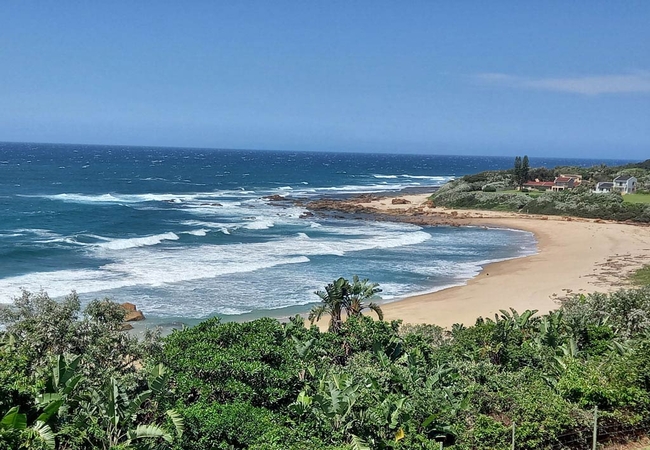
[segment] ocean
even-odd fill
[[[296,152],[10,143],[0,143],[0,302],[7,303],[23,289],[47,292],[56,299],[76,290],[83,301],[107,297],[119,302],[134,302],[152,323],[194,322],[217,315],[229,320],[242,320],[267,315],[283,317],[308,310],[319,299],[313,292],[339,276],[368,278],[380,284],[382,302],[465,283],[488,263],[535,253],[537,244],[531,233],[501,229],[434,227],[350,219],[304,217],[305,208],[290,205],[278,206],[263,197],[275,194],[304,199],[367,193],[395,193],[404,189],[436,187],[455,177],[480,171],[512,167],[512,157],[486,157]],[[550,159],[531,158],[531,166],[582,165],[601,164],[601,160]]]

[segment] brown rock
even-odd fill
[[[126,314],[124,321],[127,322],[136,321],[140,321],[145,320],[145,317],[141,311],[134,310],[136,311],[131,311]]]
[[[133,329],[134,328],[133,325],[127,323],[123,323],[120,329],[120,331],[128,331]]]
[[[395,198],[393,199],[392,199],[391,203],[395,205],[396,204],[409,204],[411,203],[409,200],[401,198]]]
[[[133,304],[128,302],[126,302],[120,305],[120,306],[128,312],[133,312],[137,310],[136,305]]]

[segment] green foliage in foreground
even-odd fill
[[[53,304],[44,294],[28,294],[2,315],[6,330],[0,340],[0,448],[133,448],[294,450],[393,449],[438,449],[438,438],[450,449],[510,449],[511,423],[517,422],[517,449],[587,448],[592,408],[599,407],[602,423],[628,430],[650,417],[650,287],[640,289],[572,297],[557,311],[540,317],[533,311],[504,311],[492,318],[479,318],[474,326],[455,325],[448,331],[434,325],[399,325],[356,314],[341,323],[336,332],[322,332],[316,327],[307,328],[299,317],[283,323],[268,318],[245,323],[222,323],[215,318],[161,339],[133,343],[119,328],[120,318],[100,311],[114,311],[111,303],[97,302],[84,314],[72,303]],[[82,343],[78,331],[93,325],[96,340]],[[50,313],[59,314],[60,322],[50,323]],[[138,364],[123,365],[137,356]],[[115,345],[112,352],[105,347],[109,341]],[[78,356],[60,356],[74,351]]]

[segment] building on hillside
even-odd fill
[[[570,189],[574,188],[576,184],[574,178],[565,176],[560,176],[555,178],[554,184],[551,189],[553,191],[561,191]]]
[[[544,191],[549,190],[554,186],[554,182],[545,182],[537,180],[535,181],[530,181],[526,183],[523,184],[523,188],[541,190],[539,191]]]
[[[612,192],[614,183],[612,182],[598,182],[594,191],[596,193],[607,193]]]
[[[582,182],[582,175],[576,174],[560,174],[559,177],[562,178],[572,178],[574,181],[574,185],[580,185]]]
[[[623,194],[628,194],[635,193],[637,188],[637,180],[635,177],[628,175],[624,174],[615,178],[613,182],[613,191],[619,192]]]

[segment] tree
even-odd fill
[[[135,372],[134,362],[141,362],[156,353],[160,343],[155,332],[148,332],[143,340],[122,331],[123,323],[126,312],[119,304],[106,300],[93,300],[82,310],[79,296],[74,292],[59,301],[50,298],[46,292],[33,293],[25,291],[9,305],[0,305],[0,323],[11,337],[15,353],[26,359],[26,371],[33,373],[50,366],[50,357],[62,354],[83,355],[79,368],[88,383],[97,386],[104,384],[112,375],[117,377]]]
[[[316,291],[315,294],[319,296],[322,303],[314,307],[310,312],[308,317],[312,324],[320,319],[325,313],[330,315],[329,332],[340,332],[342,324],[342,312],[345,307],[345,303],[348,298],[351,287],[348,281],[344,277],[339,278],[325,287],[325,291]]]
[[[522,170],[522,160],[520,156],[516,156],[515,158],[514,165],[514,177],[516,185],[521,187],[520,182]]]
[[[382,291],[379,287],[379,283],[372,283],[367,279],[359,280],[358,276],[354,275],[349,293],[349,297],[345,307],[348,317],[359,316],[361,315],[363,310],[368,309],[373,311],[377,314],[379,321],[383,320],[383,311],[376,303],[372,302],[366,304],[365,301],[372,298]]]
[[[529,171],[530,169],[529,164],[529,160],[527,155],[524,155],[523,160],[522,158],[521,175],[520,186],[527,182],[529,179]]]
[[[517,185],[521,190],[522,185],[527,182],[529,178],[530,167],[529,166],[529,160],[527,155],[524,155],[523,159],[519,156],[515,156],[514,169],[514,178]]]
[[[360,280],[356,274],[351,285],[347,279],[341,277],[325,287],[325,291],[318,291],[314,293],[321,298],[321,303],[313,308],[310,312],[308,317],[312,324],[320,319],[325,313],[330,315],[329,331],[338,333],[341,329],[343,321],[342,315],[344,310],[348,317],[360,317],[364,309],[370,309],[378,315],[379,320],[383,320],[383,313],[380,307],[376,304],[372,302],[366,304],[365,301],[371,298],[381,291],[378,287],[378,283],[371,283],[368,279]]]

